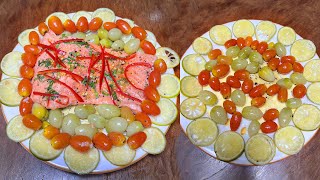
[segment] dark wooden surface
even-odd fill
[[[170,0],[144,1],[125,0],[121,1],[115,0],[106,1],[82,0],[52,0],[48,1],[32,0],[0,0],[0,25],[1,29],[0,58],[12,50],[16,44],[19,33],[25,29],[35,27],[51,13],[57,11],[62,11],[68,13],[80,10],[93,11],[100,7],[110,7],[118,16],[132,19],[140,26],[153,32],[161,45],[171,47],[181,56],[195,38],[206,32],[214,25],[236,20],[241,18],[270,20],[280,24],[292,27],[299,34],[303,37],[311,40],[320,48],[320,21],[319,17],[320,1],[316,0],[310,1],[298,1],[244,0],[240,1],[224,0]],[[258,167],[241,167],[219,161],[209,156],[191,144],[181,130],[178,118],[166,135],[168,142],[166,149],[162,154],[155,156],[150,155],[134,165],[119,171],[102,175],[88,175],[81,178],[110,179],[242,179],[319,179],[320,171],[319,165],[320,153],[319,132],[315,137],[301,152],[282,161],[269,165]],[[1,114],[0,119],[0,179],[77,179],[82,177],[76,175],[58,170],[38,160],[31,155],[18,144],[9,140],[5,133],[5,122]],[[176,71],[179,75],[178,68]]]

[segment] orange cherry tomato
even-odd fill
[[[270,121],[274,120],[279,117],[279,111],[277,109],[271,108],[273,109],[269,109],[264,113],[263,117],[266,121]]]
[[[293,65],[293,71],[296,72],[303,73],[304,69],[304,67],[299,63],[298,62],[294,62]]]
[[[244,38],[241,37],[237,39],[237,44],[240,49],[241,49],[246,46],[246,42]]]
[[[125,21],[121,19],[118,19],[116,22],[116,24],[118,28],[119,29],[123,32],[122,33],[126,34],[130,34],[131,32],[131,28],[129,24]]]
[[[260,126],[260,128],[263,133],[271,133],[276,131],[278,127],[276,123],[273,121],[267,121],[263,122]]]
[[[280,87],[280,89],[278,93],[278,97],[277,97],[280,102],[286,102],[288,98],[288,92],[286,88],[282,87]]]
[[[206,70],[202,70],[199,74],[198,77],[198,82],[203,86],[207,85],[209,84],[210,76],[210,71]]]
[[[141,40],[143,40],[147,37],[147,33],[143,28],[135,26],[135,28],[134,26],[131,30],[133,35],[137,38]]]
[[[127,143],[130,148],[134,150],[142,146],[142,144],[146,141],[147,137],[147,135],[143,132],[138,132],[134,134],[128,138]]]
[[[248,78],[249,79],[245,79],[242,84],[241,89],[245,94],[247,94],[252,90],[253,86],[253,81],[252,80]]]
[[[217,63],[220,64],[224,64],[231,65],[232,61],[233,61],[232,57],[223,55],[219,55],[217,58]]]
[[[249,92],[249,96],[253,98],[258,97],[264,95],[267,89],[266,85],[264,84],[260,84],[256,86]]]
[[[51,145],[53,148],[58,150],[59,149],[63,149],[69,145],[70,143],[71,136],[67,133],[60,133],[58,134],[51,139]]]
[[[226,41],[224,45],[226,48],[227,48],[237,45],[237,40],[235,39],[231,39],[227,41]]]
[[[288,62],[283,62],[285,63],[282,63],[278,66],[277,71],[281,74],[287,74],[293,70],[293,68],[292,64]]]
[[[108,136],[101,132],[99,132],[95,134],[92,141],[93,141],[94,146],[99,149],[105,151],[109,151],[112,147],[112,142],[110,138]]]
[[[67,32],[73,33],[77,32],[77,28],[75,24],[71,19],[67,19],[63,24],[64,27],[66,31],[69,31]]]
[[[257,47],[257,51],[261,54],[262,54],[267,50],[268,46],[269,45],[265,42],[260,42],[258,46]]]
[[[211,77],[209,80],[209,86],[210,86],[212,90],[216,91],[220,91],[220,82],[219,78],[215,77]]]
[[[113,145],[119,147],[119,146],[123,146],[124,145],[126,141],[126,137],[121,133],[117,132],[110,132],[109,134],[108,132],[108,137],[109,137]]]
[[[36,63],[37,59],[37,58],[34,54],[27,52],[25,53],[23,53],[21,57],[24,64],[30,66],[30,67],[34,67]]]
[[[29,41],[31,45],[37,45],[39,43],[40,39],[40,38],[37,32],[35,31],[31,31],[29,34]]]
[[[23,117],[22,121],[25,126],[29,128],[34,130],[38,130],[40,129],[42,125],[42,121],[38,118],[32,114],[28,114],[24,116]]]
[[[247,70],[243,69],[239,70],[237,70],[234,74],[234,76],[238,79],[244,81],[242,80],[249,79],[250,74]]]
[[[152,43],[146,40],[142,40],[140,44],[141,49],[147,54],[149,54],[154,55],[156,52],[156,50]]]
[[[32,89],[32,85],[30,80],[25,78],[21,80],[18,86],[18,91],[19,95],[25,97],[30,96]]]
[[[92,142],[90,138],[88,136],[80,135],[75,135],[71,137],[70,141],[70,145],[76,150],[80,152],[85,152],[89,151],[92,146]]]
[[[226,100],[223,102],[223,106],[227,113],[232,114],[236,111],[236,107],[235,103],[229,100]]]
[[[217,59],[218,56],[222,55],[222,51],[219,49],[215,49],[211,50],[208,54],[208,58],[211,60],[213,60]]]
[[[31,79],[33,78],[34,74],[34,69],[31,67],[27,65],[22,65],[20,68],[20,74],[22,78]]]
[[[97,17],[96,17],[92,19],[89,24],[89,30],[92,31],[96,31],[101,27],[103,22],[101,18]]]
[[[293,65],[296,60],[294,56],[283,56],[281,59],[281,63],[289,62],[289,63]]]
[[[264,97],[258,96],[260,97],[256,97],[251,100],[251,105],[257,107],[262,107],[266,102],[266,98]]]
[[[157,102],[160,100],[160,96],[157,90],[156,88],[155,90],[155,88],[151,86],[147,86],[144,90],[144,94],[148,99],[152,101]]]
[[[51,125],[50,125],[45,128],[44,129],[43,134],[47,139],[51,139],[55,136],[60,133],[60,130],[57,128]]]
[[[254,40],[251,44],[251,48],[254,50],[256,50],[258,48],[259,42],[260,41]]]
[[[20,102],[19,109],[20,115],[23,116],[27,114],[31,114],[32,110],[33,102],[31,98],[29,97],[24,97]]]
[[[159,86],[159,85],[161,81],[161,75],[159,71],[155,70],[151,72],[148,79],[149,85],[155,88],[158,86]]]
[[[162,74],[166,72],[167,71],[167,67],[166,62],[162,59],[157,59],[154,63],[154,69],[158,71]]]
[[[24,50],[26,53],[30,53],[34,55],[38,55],[40,52],[41,50],[37,47],[39,46],[33,45],[26,45],[24,46]]]
[[[105,22],[103,25],[104,28],[109,31],[110,30],[117,27],[117,25],[115,23],[111,22]]]
[[[268,62],[268,64],[267,64],[270,69],[274,71],[277,70],[278,67],[280,63],[280,59],[278,58],[271,58]]]
[[[81,16],[78,20],[76,24],[76,26],[79,32],[87,32],[89,28],[89,26],[87,18],[83,16]]]
[[[229,72],[230,70],[230,66],[226,64],[219,64],[215,66],[214,66],[212,70],[213,77],[214,76],[218,78],[221,78],[226,76]]]
[[[144,113],[149,114],[155,116],[160,114],[160,109],[156,103],[152,101],[148,100],[143,100],[145,101],[142,101],[141,105],[140,105],[143,112],[146,112]]]
[[[296,98],[302,98],[306,95],[307,89],[303,84],[300,84],[296,85],[293,89],[293,96]]]
[[[234,76],[228,76],[226,80],[227,84],[231,85],[230,86],[230,87],[235,88],[240,88],[241,87],[241,83],[240,83],[239,79],[238,79]]]
[[[262,56],[265,61],[268,61],[273,58],[277,55],[275,50],[273,49],[269,49],[265,51]]]
[[[150,117],[146,114],[142,112],[138,113],[135,115],[135,120],[139,121],[145,128],[150,127],[151,127],[152,122],[151,121]]]
[[[229,85],[225,82],[224,82],[220,84],[220,92],[224,99],[228,99],[231,95],[231,89],[230,85]]]
[[[278,84],[274,84],[270,86],[269,86],[267,90],[268,91],[266,91],[269,96],[272,96],[278,93],[280,89],[280,86]]]
[[[252,37],[250,36],[249,36],[245,38],[245,46],[250,47],[253,41]]]
[[[242,119],[242,114],[239,112],[234,112],[230,120],[230,127],[231,131],[236,131],[239,127],[241,123]]]
[[[64,28],[62,23],[60,19],[59,18],[55,16],[51,16],[48,21],[48,25],[51,30],[56,34],[59,35],[64,32]]]
[[[44,36],[49,30],[48,26],[44,23],[46,22],[41,22],[38,26],[38,30],[41,35]]]

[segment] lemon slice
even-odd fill
[[[317,83],[313,83],[310,85],[309,86],[307,89],[307,95],[308,99],[312,101],[313,103],[320,104],[320,93],[319,95],[320,89],[320,84],[318,81]]]
[[[214,148],[216,154],[218,159],[225,161],[231,161],[235,159],[241,155],[244,149],[245,144],[244,140],[241,135],[235,132],[231,131],[226,131],[219,135],[215,143]]]
[[[245,149],[245,153],[248,160],[252,163],[256,165],[263,165],[268,163],[273,159],[275,155],[276,149],[275,145],[272,139],[268,136],[264,134],[257,134],[249,138],[249,139],[246,143]]]
[[[307,63],[304,68],[303,76],[305,77],[307,81],[314,82],[320,81],[320,60],[318,59],[316,60],[312,60]]]
[[[85,11],[79,11],[77,12],[73,15],[72,20],[74,23],[77,23],[78,19],[83,16],[87,19],[88,22],[90,22],[92,18],[91,14],[89,12]]]
[[[34,31],[38,33],[40,37],[40,33],[36,30],[34,29],[28,29],[26,30],[25,30],[19,34],[18,39],[18,43],[23,47],[26,45],[30,44],[29,39],[29,33],[32,31]]]
[[[231,39],[232,35],[231,30],[227,27],[223,25],[218,25],[214,26],[210,29],[209,34],[212,41],[219,45],[224,45],[224,43],[230,39]]]
[[[161,98],[159,102],[157,102],[158,107],[160,108],[161,112],[159,115],[155,116],[150,116],[152,123],[157,124],[155,125],[165,126],[173,123],[177,117],[178,113],[178,111],[176,106],[170,99],[162,98]]]
[[[45,21],[48,26],[48,21],[51,16],[55,16],[59,18],[63,24],[67,19],[71,19],[70,18],[66,13],[62,12],[55,12],[51,14],[46,18],[46,21]]]
[[[182,94],[188,97],[194,97],[198,96],[201,91],[202,91],[202,87],[196,78],[192,76],[185,76],[181,81],[181,90]]]
[[[12,140],[16,142],[20,142],[25,140],[32,136],[32,135],[34,132],[35,131],[31,129],[26,127],[23,123],[22,120],[22,116],[18,115],[18,116],[13,117],[9,122],[6,128],[6,132],[8,137]]]
[[[146,40],[150,42],[156,47],[157,45],[157,40],[154,34],[151,32],[147,30],[146,29],[147,35]]]
[[[114,12],[111,9],[107,8],[100,8],[96,10],[95,10],[92,15],[92,18],[96,17],[100,17],[101,18],[103,22],[114,22],[116,17]]]
[[[18,85],[20,81],[20,80],[12,78],[6,78],[8,79],[3,79],[0,83],[0,102],[8,106],[17,106],[19,105],[22,98],[19,94],[18,91]]]
[[[186,131],[187,131],[188,138],[189,138],[192,143],[198,146],[208,146],[212,144],[214,142],[218,135],[219,130],[215,122],[214,122],[208,118],[201,118],[191,122],[188,126]]]
[[[23,64],[21,57],[22,53],[17,51],[12,51],[4,56],[1,62],[1,69],[3,73],[9,76],[16,77],[20,77],[20,68]]]
[[[233,33],[237,38],[241,37],[246,38],[248,36],[253,36],[255,31],[255,28],[253,24],[248,20],[247,20],[241,19],[243,20],[239,20],[235,22],[232,29],[233,29]]]
[[[206,110],[206,106],[203,102],[196,98],[188,98],[181,103],[180,110],[183,116],[190,120],[196,119],[201,117],[205,114]]]
[[[278,41],[283,44],[283,45],[288,46],[294,43],[296,39],[296,34],[294,30],[292,28],[288,27],[282,27],[278,32]]]
[[[175,75],[169,74],[165,74],[161,75],[161,82],[157,89],[161,97],[170,98],[172,98],[178,96],[180,91],[180,81]]]
[[[308,104],[305,104],[296,109],[296,110],[293,116],[293,121],[296,127],[297,127],[302,130],[309,131],[310,131],[314,130],[318,128],[320,124],[320,112],[318,108],[312,105]]]
[[[309,40],[301,39],[302,40],[298,40],[292,45],[291,50],[291,55],[295,57],[297,61],[301,62],[304,61],[310,60],[315,54],[316,50],[316,48],[313,42]]]
[[[282,128],[277,131],[274,136],[275,142],[276,145],[279,150],[286,154],[291,155],[298,153],[302,148],[304,144],[304,137],[301,131],[295,127],[291,126],[287,126],[287,127]]]
[[[180,62],[180,58],[178,54],[173,50],[171,48],[165,47],[161,47],[156,50],[156,55],[159,59],[163,59],[165,61],[168,68],[172,68],[176,67],[179,63]]]
[[[196,38],[192,44],[192,46],[194,50],[196,53],[204,55],[204,54],[208,54],[212,49],[212,44],[208,39],[201,37],[197,37],[199,38]]]
[[[111,163],[118,166],[124,166],[130,164],[133,160],[136,154],[136,151],[131,149],[130,148],[127,144],[123,144],[125,145],[119,147],[115,146],[114,146],[108,151],[103,151],[103,153],[107,160]]]
[[[255,34],[258,41],[263,41],[268,42],[275,34],[277,29],[274,23],[270,21],[262,21],[257,25],[256,29]]]
[[[142,147],[143,150],[150,154],[159,154],[164,151],[166,144],[166,139],[162,131],[155,127],[151,127],[143,130],[143,132],[145,132],[147,136],[147,138],[146,140],[141,147]]]
[[[185,72],[186,72],[191,75],[195,76],[199,75],[200,72],[205,69],[206,60],[200,55],[198,54],[191,54],[183,58],[182,62],[182,66]]]

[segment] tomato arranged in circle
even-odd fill
[[[133,35],[137,38],[141,40],[143,40],[147,37],[147,33],[143,28],[135,26],[135,28],[134,26],[131,30]]]
[[[201,85],[204,86],[209,84],[210,76],[210,71],[204,70],[203,71],[202,70],[198,76],[198,80]]]
[[[71,137],[70,142],[71,147],[72,147],[76,150],[80,152],[85,152],[89,151],[92,146],[92,142],[90,138],[88,136],[80,135],[75,135]]]

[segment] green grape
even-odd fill
[[[247,119],[250,120],[259,120],[263,115],[262,111],[258,108],[254,106],[247,106],[243,108],[242,112],[242,116]]]
[[[102,129],[100,128],[104,128],[106,120],[101,116],[97,114],[90,114],[88,117],[88,121],[92,124],[97,128]]]
[[[292,115],[293,117],[292,110],[290,108],[286,107],[284,108],[280,111],[280,112],[278,120],[279,122],[280,127],[284,127],[288,126],[288,125],[292,120]]]
[[[249,123],[248,132],[249,136],[251,137],[257,134],[258,134],[258,133],[260,129],[260,123],[256,120],[252,120],[250,124]]]
[[[54,110],[50,110],[48,118],[48,120],[47,120],[50,124],[51,125],[57,128],[61,128],[62,123],[64,115],[63,117],[63,114],[60,109],[56,109]]]
[[[234,90],[231,94],[231,100],[236,104],[234,105],[240,106],[244,106],[246,102],[246,97],[243,91],[239,90],[235,89],[237,90]]]
[[[98,132],[96,128],[91,124],[82,124],[78,126],[75,129],[75,134],[78,135],[82,135],[87,136],[92,139],[94,135]]]
[[[295,109],[301,106],[302,104],[302,103],[301,99],[297,98],[291,98],[286,101],[286,105],[288,108]]]
[[[247,60],[238,58],[239,59],[237,59],[233,61],[232,60],[231,67],[234,71],[236,71],[241,69],[245,69],[246,68],[248,64]]]
[[[212,71],[213,67],[217,64],[217,61],[215,60],[208,60],[210,61],[206,62],[205,67],[206,70],[211,71]]]
[[[111,29],[108,33],[109,39],[113,41],[119,40],[121,38],[122,34],[121,30],[118,29],[118,28],[115,28]]]
[[[256,51],[252,51],[249,56],[250,63],[251,62],[256,62],[257,63],[262,64],[264,61],[261,54]]]
[[[106,29],[102,28],[98,29],[97,33],[99,38],[102,39],[107,39],[108,37],[108,31]]]
[[[90,42],[98,45],[100,42],[99,38],[97,34],[90,34],[86,36],[84,40],[87,42]]]
[[[89,114],[88,109],[84,106],[86,105],[77,105],[74,110],[75,114],[81,119],[85,119],[87,118]]]
[[[61,128],[62,132],[65,132],[71,135],[74,135],[75,133],[75,128],[81,124],[80,121],[79,117],[74,114],[71,113],[67,115],[63,118],[62,126]]]
[[[306,84],[307,80],[305,78],[302,73],[294,72],[290,75],[290,79],[292,83],[296,85],[299,84]]]
[[[130,39],[124,46],[124,50],[127,54],[131,54],[134,53],[139,49],[140,45],[140,40],[136,38],[132,39]]]
[[[237,57],[240,51],[240,48],[237,46],[231,46],[233,47],[229,47],[226,52],[226,55],[233,58]]]
[[[275,78],[273,71],[267,66],[265,66],[261,68],[258,73],[260,78],[261,78],[266,81],[271,82],[272,82],[276,79]]]
[[[290,79],[288,78],[283,78],[279,80],[278,79],[277,83],[279,86],[284,87],[288,89],[290,89],[292,86],[293,85]]]
[[[282,57],[286,55],[286,49],[284,45],[278,42],[278,43],[275,44],[275,48],[276,52],[279,57]]]
[[[248,64],[246,68],[246,69],[250,74],[254,74],[258,72],[260,67],[259,68],[259,63],[255,62],[252,62]]]
[[[127,129],[128,123],[126,119],[119,117],[115,117],[111,118],[112,119],[106,121],[105,127],[108,133],[113,132],[118,132],[122,133]]]
[[[72,33],[72,37],[81,39],[85,39],[86,38],[86,34],[82,32],[77,32],[73,34]]]
[[[96,109],[99,114],[100,115],[105,118],[108,119],[110,119],[114,117],[119,117],[120,115],[120,108],[114,105],[108,104],[103,104],[96,106]]]
[[[126,135],[129,137],[134,134],[136,133],[144,130],[144,128],[141,122],[137,121],[132,121],[134,122],[131,122],[128,126],[126,130]]]
[[[243,59],[247,59],[251,53],[252,51],[253,50],[249,47],[243,47],[245,48],[241,49],[238,55],[239,58]]]
[[[125,44],[124,43],[122,40],[116,40],[116,42],[115,40],[111,46],[112,49],[116,51],[124,50],[123,49]]]
[[[113,42],[111,40],[107,39],[101,39],[100,42],[101,45],[106,48],[110,48],[111,47]]]
[[[218,100],[216,95],[215,94],[211,92],[206,90],[202,90],[202,92],[201,90],[198,96],[199,98],[204,104],[209,105],[214,105],[216,104]]]
[[[226,123],[228,119],[227,114],[224,108],[220,106],[216,106],[212,108],[210,112],[210,116],[212,120],[219,124],[226,124]]]

